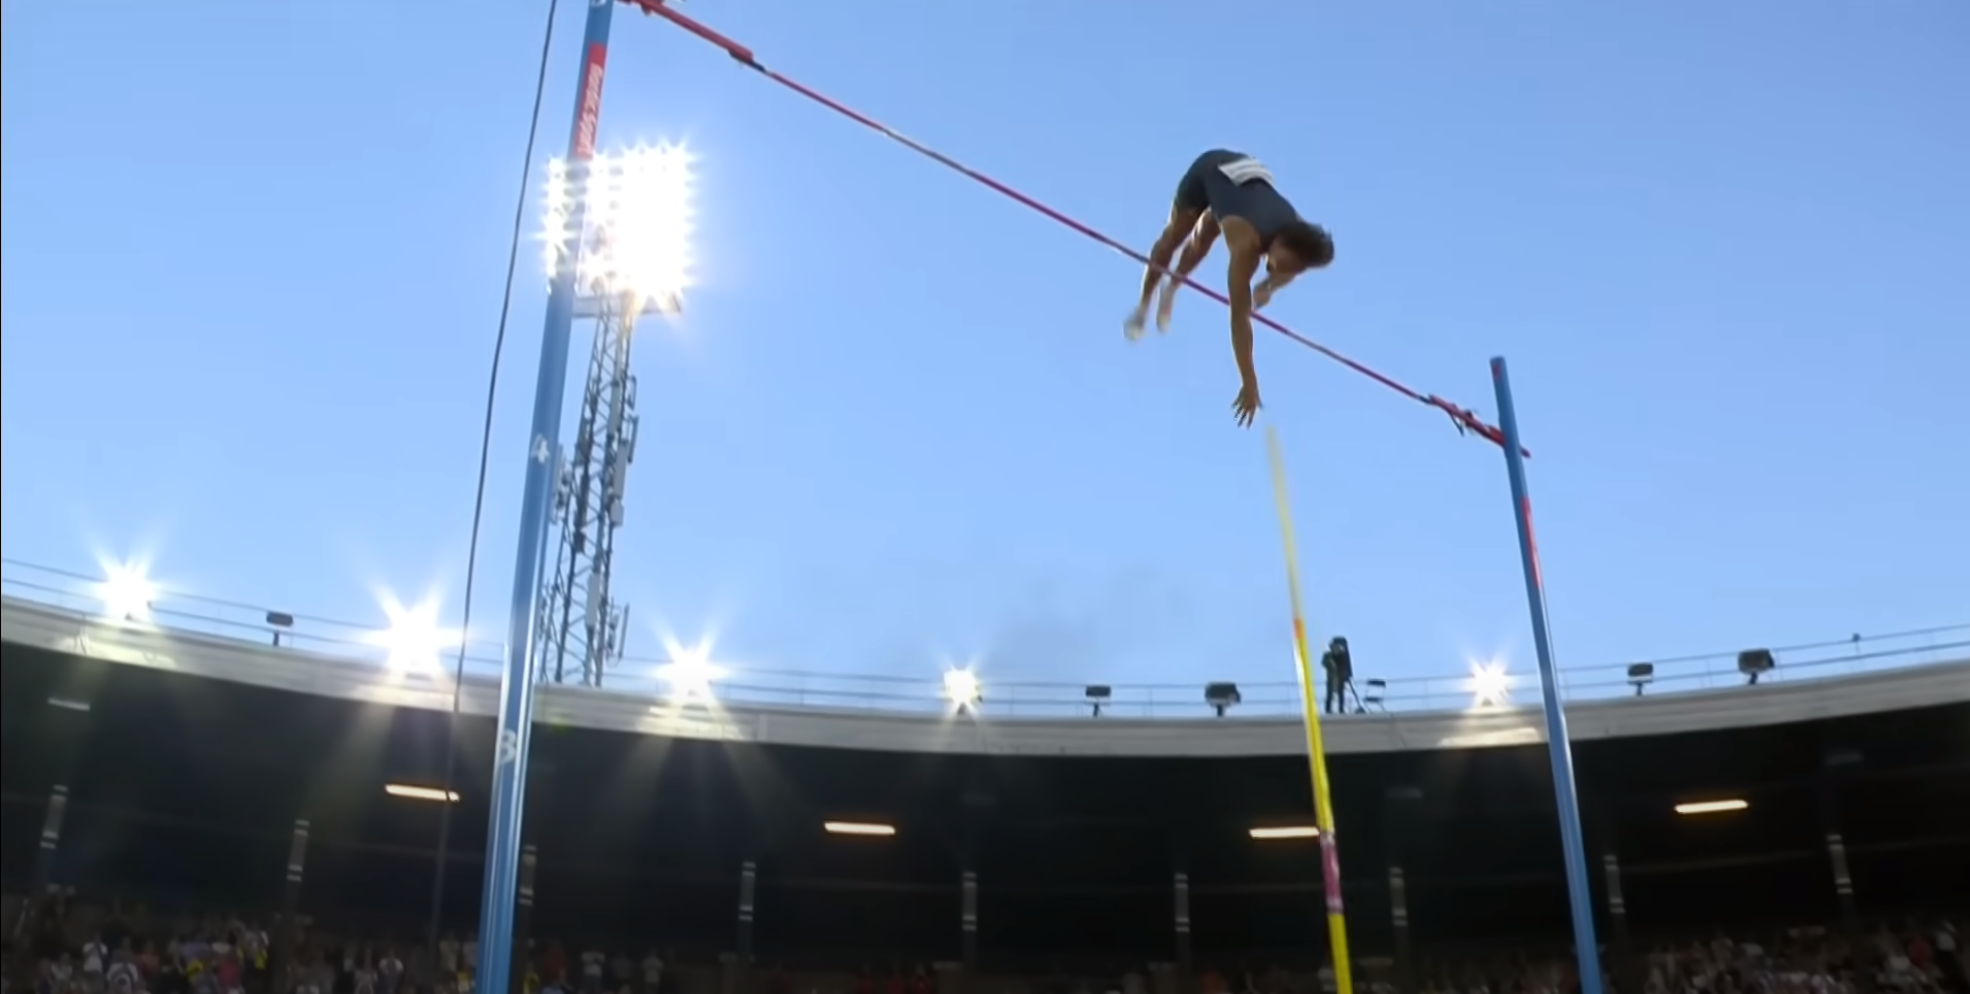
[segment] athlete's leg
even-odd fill
[[[1170,322],[1176,293],[1183,283],[1208,255],[1220,233],[1220,227],[1214,214],[1208,211],[1200,215],[1175,267],[1171,278],[1163,283],[1156,318],[1159,331],[1166,331]]]
[[[1143,274],[1138,305],[1125,323],[1125,333],[1132,339],[1141,335],[1150,302],[1178,250],[1197,228],[1200,218],[1208,214],[1208,193],[1205,183],[1207,172],[1216,153],[1207,152],[1192,163],[1181,180],[1175,195],[1168,222],[1149,252],[1150,263]]]
[[[1125,334],[1132,339],[1142,334],[1151,300],[1177,252],[1197,227],[1199,217],[1208,216],[1208,211],[1194,210],[1180,202],[1173,207],[1169,221],[1149,251],[1150,262],[1143,275],[1138,305],[1132,312],[1125,325]]]

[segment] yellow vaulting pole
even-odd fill
[[[1276,429],[1268,426],[1267,437],[1272,481],[1282,533],[1292,616],[1294,645],[1299,671],[1307,749],[1322,857],[1327,922],[1337,994],[1354,994],[1336,841],[1336,829],[1325,758],[1313,669],[1302,609],[1295,540],[1282,449]]]

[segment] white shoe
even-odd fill
[[[1130,314],[1124,324],[1124,333],[1127,340],[1133,342],[1138,340],[1143,336],[1145,329],[1146,314],[1139,308]]]
[[[1175,294],[1181,285],[1179,281],[1172,279],[1163,283],[1159,296],[1156,318],[1156,323],[1159,333],[1167,333],[1172,318]]]

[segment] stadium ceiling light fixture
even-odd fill
[[[586,163],[551,160],[544,200],[544,266],[550,280],[568,264],[574,267],[578,298],[626,300],[629,313],[682,311],[682,294],[691,284],[692,185],[692,156],[682,145],[647,145],[596,155]]]
[[[457,792],[436,788],[394,783],[389,783],[384,786],[385,793],[390,796],[406,799],[436,802],[447,802],[456,803],[461,799]]]
[[[825,821],[823,825],[824,830],[830,834],[872,837],[891,837],[897,834],[895,826],[889,824],[845,821]]]
[[[92,711],[92,705],[87,701],[77,699],[60,697],[48,697],[47,702],[50,706],[60,709],[84,713]]]
[[[1250,837],[1255,840],[1278,840],[1319,838],[1320,832],[1316,826],[1299,825],[1301,826],[1282,826],[1254,827],[1249,830]]]
[[[116,620],[143,622],[149,619],[152,605],[157,593],[155,586],[148,580],[145,565],[137,562],[103,564],[106,578],[97,585],[96,595],[102,603],[104,616]]]
[[[1748,802],[1743,799],[1723,799],[1710,801],[1681,803],[1674,806],[1674,810],[1677,814],[1686,816],[1741,811],[1748,809]]]

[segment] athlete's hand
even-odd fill
[[[1236,419],[1239,427],[1249,427],[1262,407],[1257,382],[1246,382],[1242,387],[1233,405]]]
[[[1261,309],[1268,305],[1273,296],[1274,288],[1269,279],[1260,283],[1253,291],[1253,303],[1254,309]]]
[[[1144,309],[1138,308],[1125,319],[1124,328],[1125,339],[1132,342],[1139,340],[1144,334],[1147,316]]]

